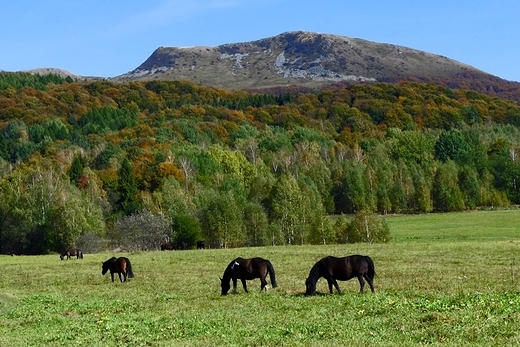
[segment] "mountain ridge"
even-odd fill
[[[205,46],[183,47],[158,47],[148,59],[135,69],[113,79],[124,81],[162,79],[185,79],[207,85],[229,89],[238,89],[268,87],[297,84],[312,87],[339,82],[388,82],[410,77],[422,78],[449,78],[468,71],[474,74],[488,74],[471,66],[446,57],[401,46],[336,35],[299,31],[293,31],[254,41],[227,44],[211,47]]]

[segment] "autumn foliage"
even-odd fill
[[[138,223],[142,235],[154,235],[155,240],[174,241],[205,239],[211,247],[250,246],[276,244],[346,242],[345,230],[354,230],[355,218],[344,220],[338,217],[362,213],[366,218],[389,213],[421,213],[507,206],[520,203],[520,172],[519,147],[520,107],[514,102],[464,89],[455,89],[432,83],[416,83],[351,85],[311,91],[294,88],[269,92],[225,91],[181,81],[114,83],[107,81],[74,81],[64,78],[0,73],[0,239],[0,252],[38,253],[59,251],[78,242],[82,235],[93,235],[115,246],[123,245],[120,225]],[[372,240],[389,240],[388,229],[379,239],[375,229]],[[145,215],[147,222],[136,222]],[[376,221],[365,225],[381,225]]]

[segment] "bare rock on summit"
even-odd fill
[[[432,79],[450,79],[463,74],[492,76],[473,67],[442,56],[400,46],[335,35],[298,31],[285,33],[272,37],[250,42],[226,44],[214,47],[160,47],[142,64],[134,70],[113,79],[121,81],[148,80],[187,80],[205,85],[229,89],[261,88],[294,85],[314,87],[340,82],[390,82],[410,78],[423,80]]]

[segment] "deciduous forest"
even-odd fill
[[[355,85],[304,92],[289,88],[277,93],[221,90],[181,81],[115,83],[107,81],[75,81],[55,75],[43,76],[2,72],[0,78],[0,253],[36,254],[58,252],[73,245],[82,246],[87,253],[118,246],[126,251],[156,249],[164,242],[187,242],[190,247],[203,238],[210,247],[229,247],[292,244],[323,244],[343,242],[388,242],[392,237],[383,216],[387,214],[443,212],[506,207],[520,203],[520,107],[514,102],[469,91],[419,83]]]

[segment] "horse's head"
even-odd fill
[[[227,281],[219,277],[219,278],[221,282],[221,295],[227,295],[228,292],[230,288],[230,284],[229,279]]]
[[[102,275],[105,275],[109,269],[109,265],[108,262],[102,262]]]
[[[60,255],[60,259],[63,260],[64,259],[64,255],[62,255],[64,254]]]
[[[314,295],[314,294],[316,290],[316,282],[312,281],[308,278],[305,283],[306,285],[306,289],[305,296],[309,296]]]

